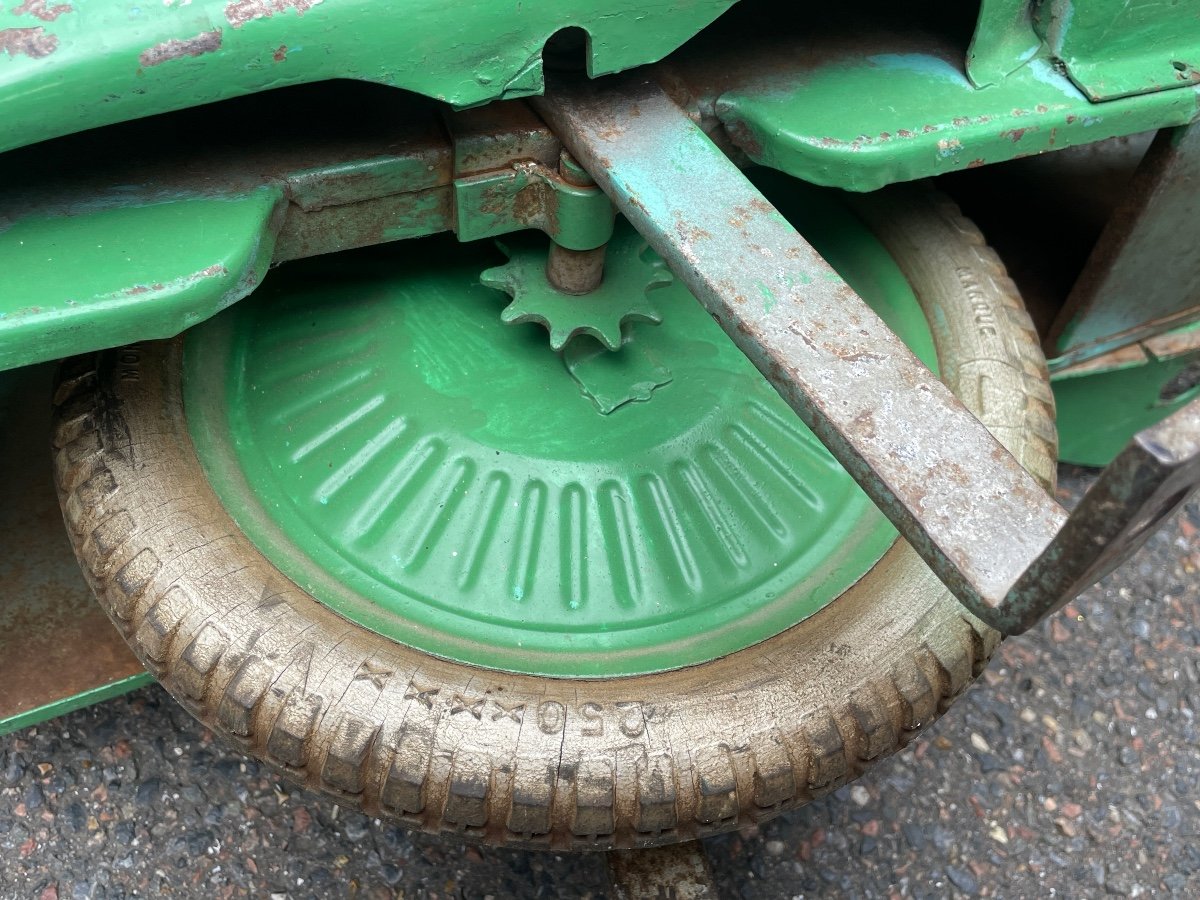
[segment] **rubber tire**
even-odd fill
[[[903,541],[897,543],[865,577],[823,611],[780,635],[716,661],[670,673],[605,680],[561,680],[505,674],[444,661],[394,643],[335,615],[281,575],[239,531],[210,489],[192,449],[181,399],[181,339],[96,353],[64,362],[55,397],[57,415],[53,438],[57,482],[69,533],[88,580],[139,658],[196,717],[238,747],[305,785],[346,804],[429,831],[447,830],[495,844],[597,850],[665,844],[734,829],[827,794],[907,743],[940,714],[983,668],[1000,637],[962,609]],[[907,267],[931,322],[946,377],[1029,469],[1050,485],[1055,455],[1052,402],[1038,339],[1002,264],[950,201],[924,190],[866,201],[870,219],[883,235],[903,236]]]

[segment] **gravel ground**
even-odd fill
[[[832,797],[761,826],[705,842],[723,895],[730,898],[991,896],[998,897],[1200,895],[1200,764],[1195,717],[1200,698],[1200,501],[1195,501],[1127,566],[1036,632],[1006,643],[974,689],[907,749]],[[240,897],[509,898],[609,896],[602,858],[493,851],[408,832],[355,815],[282,783],[252,761],[224,748],[156,687],[0,739],[0,898]],[[1079,494],[1091,475],[1063,467],[1064,500]]]

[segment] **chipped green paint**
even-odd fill
[[[1048,0],[1040,5],[1035,21],[1054,55],[1061,60],[1071,78],[1092,100],[1101,101],[1200,83],[1200,5],[1192,0],[1086,0]]]
[[[188,4],[138,0],[108,0],[60,5],[61,14],[40,17],[0,6],[0,151],[89,128],[283,86],[339,78],[362,80],[403,88],[461,106],[540,93],[543,87],[542,50],[547,40],[563,27],[578,26],[588,33],[587,61],[590,75],[611,73],[657,60],[686,41],[731,5],[734,0],[477,0],[451,4],[438,0],[398,0],[390,5],[366,0],[200,0]]]
[[[810,182],[860,191],[873,190],[892,182],[910,180],[1151,129],[1188,123],[1198,112],[1197,91],[1189,87],[1095,105],[1043,55],[1036,56],[993,86],[977,89],[964,74],[959,60],[923,52],[828,57],[812,68],[748,79],[716,99],[717,115],[752,159]]]
[[[517,162],[507,170],[455,179],[454,186],[456,220],[455,230],[460,240],[467,241],[498,236],[527,228],[538,228],[553,237],[558,244],[572,250],[590,250],[604,245],[612,235],[615,212],[606,195],[597,187],[573,185],[537,163]]]
[[[277,189],[261,188],[234,199],[190,198],[142,206],[120,206],[73,215],[22,219],[0,233],[0,369],[134,341],[174,335],[248,294],[261,279],[271,259],[274,237],[268,224],[281,195]]]

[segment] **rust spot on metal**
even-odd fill
[[[29,14],[42,21],[47,22],[53,21],[61,15],[75,11],[73,7],[66,3],[57,4],[50,6],[46,0],[26,0],[10,11],[15,15]]]
[[[854,427],[857,433],[868,439],[873,439],[876,434],[875,424],[873,412],[868,409],[856,415],[853,421]]]
[[[23,55],[33,58],[39,58],[51,55],[58,47],[58,36],[47,34],[42,26],[28,28],[12,28],[0,30],[0,50],[6,51],[11,58]]]
[[[839,345],[830,345],[830,351],[844,360],[848,362],[879,362],[884,361],[886,357],[880,354],[872,353],[868,351],[858,351],[849,353],[845,353]]]
[[[300,15],[320,4],[324,0],[232,0],[225,5],[225,18],[233,28],[238,28],[253,20],[268,18],[288,10],[294,10]]]
[[[281,45],[272,53],[273,60],[278,63],[284,61],[287,56],[288,49],[286,45]]]
[[[759,159],[762,155],[762,146],[750,128],[743,121],[736,121],[726,124],[725,129],[732,143],[753,159]]]
[[[712,234],[704,229],[680,219],[676,223],[676,232],[680,239],[686,243],[693,243],[713,238]]]
[[[982,166],[986,164],[986,160],[982,158],[977,158],[970,161],[967,165],[968,168],[976,168]]]
[[[530,184],[518,191],[513,200],[511,210],[513,217],[522,224],[527,224],[539,221],[544,213],[554,213],[546,209],[546,194],[551,192],[544,191],[540,184]],[[498,210],[497,215],[504,211]]]
[[[144,50],[138,58],[142,68],[154,67],[168,61],[188,57],[195,57],[220,49],[222,41],[222,33],[220,28],[183,40],[171,39],[160,43]]]
[[[1030,129],[1028,127],[1024,128],[1011,129],[1001,132],[1001,137],[1006,137],[1015,143],[1021,140],[1025,134]]]
[[[5,508],[0,510],[0,531],[6,541],[0,564],[0,590],[4,599],[0,613],[0,718],[20,713],[143,671],[88,589],[72,554],[40,441],[24,440],[25,430],[0,434],[0,494],[5,497]],[[21,370],[12,374],[18,387],[13,393],[12,421],[21,421],[28,434],[50,434],[49,405],[42,400],[52,388],[46,372]]]

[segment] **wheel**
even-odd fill
[[[105,609],[147,667],[205,725],[292,778],[368,813],[505,845],[598,849],[660,845],[735,828],[825,795],[908,742],[980,673],[1000,637],[963,610],[796,422],[783,422],[761,377],[726,355],[724,337],[679,286],[652,291],[665,323],[635,326],[632,355],[608,356],[586,345],[562,362],[535,327],[498,324],[505,297],[476,283],[491,251],[425,242],[282,269],[258,294],[182,337],[68,360],[57,383],[54,452],[63,513],[80,562]],[[928,190],[865,199],[867,217],[888,243],[902,236],[911,289],[878,243],[837,197],[763,175],[778,204],[919,352],[935,354],[949,384],[1047,486],[1053,477],[1054,431],[1047,376],[1034,331],[1001,264],[951,202]],[[746,457],[707,469],[722,435],[740,437]],[[679,513],[674,530],[645,517],[668,506]],[[380,443],[408,429],[406,449],[383,454]],[[509,353],[534,362],[533,376],[506,367]],[[506,411],[499,424],[474,405],[483,398]],[[509,481],[487,478],[493,450]],[[692,321],[672,350],[672,321]],[[627,505],[594,506],[603,490]],[[746,402],[756,408],[762,427],[747,424]],[[688,437],[668,460],[658,449]],[[476,510],[456,525],[454,509]]]

